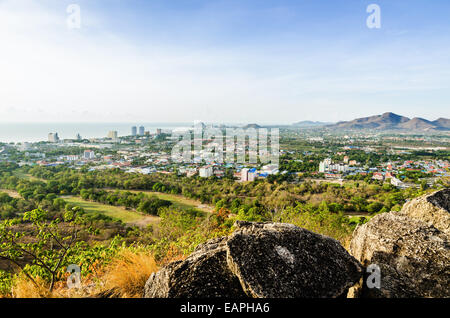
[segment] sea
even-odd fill
[[[60,139],[75,139],[78,133],[83,138],[87,139],[92,138],[101,138],[106,137],[109,131],[117,131],[119,136],[127,136],[131,135],[132,126],[136,126],[138,130],[140,126],[144,126],[145,130],[154,133],[158,129],[162,129],[163,132],[169,133],[174,130],[182,130],[192,126],[192,123],[0,123],[0,142],[9,143],[36,142],[48,140],[48,134],[57,132]]]

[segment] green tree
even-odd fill
[[[57,277],[61,272],[62,268],[68,265],[66,261],[71,255],[76,255],[81,245],[77,240],[78,235],[84,223],[80,209],[74,208],[64,214],[64,223],[70,227],[66,234],[61,229],[59,225],[62,221],[60,219],[48,220],[48,213],[42,209],[37,209],[24,213],[22,222],[30,224],[32,228],[31,232],[35,234],[35,239],[30,242],[29,240],[24,240],[26,233],[22,231],[16,231],[15,228],[17,221],[9,220],[0,223],[0,258],[7,261],[19,267],[22,271],[31,281],[37,285],[33,277],[40,276],[50,281],[50,285],[49,290],[52,291]],[[30,260],[30,263],[23,262],[24,258]]]

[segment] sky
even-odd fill
[[[450,116],[450,0],[440,0],[170,0],[0,0],[0,122],[191,122],[195,121],[237,123],[286,124],[306,120],[334,122],[379,114],[390,111],[409,117],[421,117],[431,120]],[[368,28],[366,22],[370,14],[365,10],[374,2],[381,10],[381,28]],[[69,28],[67,21],[71,16],[66,10],[71,3],[80,7],[80,28]]]

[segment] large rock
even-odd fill
[[[227,242],[228,251],[227,260],[232,271],[239,279],[247,295],[257,298],[299,298],[322,297],[336,297],[345,296],[348,289],[358,281],[362,274],[362,269],[359,263],[334,239],[317,234],[290,224],[237,222],[238,230],[231,235]]]
[[[188,258],[183,261],[177,261],[169,264],[156,273],[152,274],[146,283],[144,291],[144,297],[151,298],[197,298],[220,297],[228,297],[235,298],[246,297],[236,276],[232,274],[227,265],[226,258],[226,238],[220,238],[211,240],[204,244],[199,245],[193,253]]]
[[[289,224],[236,222],[237,229],[231,236],[213,240],[201,245],[185,260],[172,263],[151,276],[145,286],[144,297],[184,297],[188,298],[215,297],[336,297],[345,296],[348,289],[362,277],[362,266],[335,240]]]
[[[369,288],[366,283],[367,275],[358,293],[360,297],[387,297],[391,298],[432,297],[450,297],[450,253],[449,236],[432,225],[417,218],[413,218],[397,212],[391,212],[378,215],[362,226],[356,228],[350,245],[350,251],[365,267],[374,264],[380,266],[381,284],[380,288]]]
[[[400,213],[412,218],[418,219],[432,225],[450,236],[450,189],[444,189],[425,196],[414,199],[404,205]]]

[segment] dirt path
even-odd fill
[[[0,189],[0,192],[7,193],[10,197],[17,198],[21,198],[21,196],[17,191],[5,189]]]

